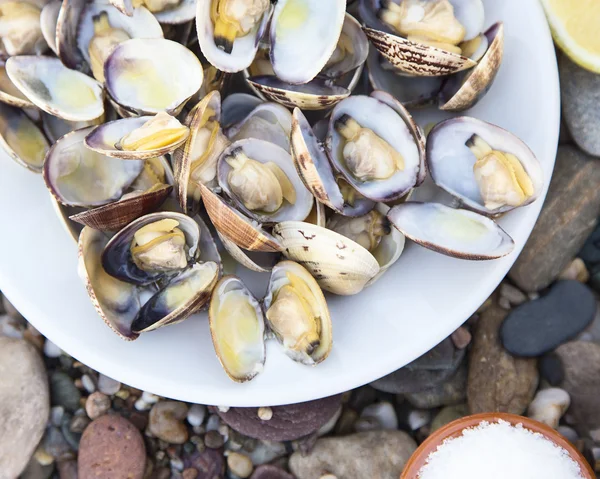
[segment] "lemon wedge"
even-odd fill
[[[600,74],[600,35],[598,35],[598,25],[600,25],[600,3],[596,0],[541,0],[555,41],[562,50],[576,63],[582,67]]]

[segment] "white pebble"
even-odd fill
[[[227,413],[229,411],[230,407],[228,406],[217,406],[218,410],[223,413]]]
[[[64,416],[64,411],[65,413],[64,407],[60,406],[55,406],[51,408],[51,412],[50,415],[51,423],[55,426],[60,427]]]
[[[18,324],[18,322],[6,314],[5,316],[0,316],[0,336],[4,336],[17,339],[22,339],[24,330],[22,326]]]
[[[368,405],[362,412],[360,417],[363,419],[373,419],[380,425],[380,429],[386,429],[393,430],[398,429],[398,421],[394,406],[389,401],[381,401],[381,402]]]
[[[61,349],[48,339],[46,339],[43,350],[46,357],[53,358],[57,358],[61,356],[63,352]]]
[[[103,393],[110,396],[116,394],[121,388],[121,383],[107,376],[100,374],[98,381],[98,390]]]
[[[146,411],[151,409],[151,405],[146,402],[141,398],[137,400],[134,405],[135,409],[139,411]]]
[[[272,417],[273,416],[273,412],[271,408],[269,407],[260,407],[258,410],[258,416],[261,420],[265,421],[269,421]]]
[[[428,424],[431,418],[431,414],[429,410],[425,410],[415,409],[410,412],[408,416],[407,421],[411,430],[415,431]]]
[[[83,375],[81,379],[83,387],[90,394],[96,391],[96,387],[93,380],[89,375],[85,374],[86,375]]]
[[[141,399],[143,399],[146,403],[151,405],[157,403],[160,399],[160,397],[154,394],[144,391],[142,394]]]
[[[218,431],[223,437],[225,441],[227,441],[229,437],[229,427],[225,424],[221,424],[218,429]]]
[[[173,457],[170,461],[171,468],[175,469],[175,470],[180,472],[183,471],[184,467],[184,463],[182,459],[177,457]]]
[[[321,475],[319,479],[337,479],[337,476],[328,473],[328,474]]]
[[[570,397],[568,393],[562,389],[556,388],[550,388],[538,391],[528,409],[528,417],[546,424],[555,429],[558,427],[561,418],[568,408],[570,404]]]
[[[589,432],[589,436],[597,443],[600,443],[600,429],[594,429]]]
[[[188,423],[193,427],[201,426],[206,416],[206,406],[198,404],[192,404],[188,411],[187,418]]]

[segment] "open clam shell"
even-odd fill
[[[408,202],[392,208],[388,213],[388,217],[392,224],[407,237],[419,244],[436,252],[461,259],[472,260],[486,260],[497,259],[510,253],[514,248],[514,241],[502,228],[489,218],[471,211],[460,209],[456,209],[437,203]]]
[[[19,164],[32,171],[38,173],[42,172],[44,159],[50,147],[49,143],[45,136],[35,123],[21,110],[8,104],[0,103],[0,147],[13,159]]]
[[[541,166],[531,149],[521,140],[511,133],[499,127],[475,118],[467,117],[458,117],[441,122],[433,128],[428,137],[427,146],[427,163],[430,174],[434,182],[440,187],[459,199],[465,207],[483,214],[494,216],[515,209],[507,204],[492,210],[485,206],[473,169],[477,159],[475,155],[466,144],[475,133],[488,143],[492,149],[513,154],[519,161],[532,182],[533,193],[520,207],[531,203],[537,199],[543,190],[544,181]]]
[[[317,76],[325,66],[335,49],[343,27],[345,15],[346,0],[330,0],[326,2],[319,0],[281,0],[276,3],[270,27],[271,61],[275,73],[282,81],[294,84],[307,83]],[[303,45],[301,49],[297,49],[299,45]]]
[[[203,185],[199,185],[202,192],[202,199],[207,212],[216,230],[222,235],[240,247],[251,251],[274,252],[280,252],[282,247],[277,240],[272,235],[265,231],[257,224],[234,209],[226,204],[224,200],[215,194],[208,188]]]
[[[84,283],[93,305],[100,316],[111,329],[125,340],[135,340],[138,336],[132,329],[132,324],[140,309],[140,305],[137,287],[128,283],[123,282],[107,274],[102,267],[101,254],[109,239],[106,234],[85,226],[80,235],[78,247],[79,257],[79,273]]]
[[[89,133],[84,140],[85,146],[97,152],[107,156],[128,160],[135,159],[148,159],[162,156],[173,151],[184,143],[187,139],[189,135],[189,129],[183,137],[175,139],[157,148],[147,150],[143,149],[129,150],[119,149],[119,142],[128,134],[140,128],[146,123],[154,117],[149,116],[120,119],[100,125]]]
[[[158,212],[146,215],[137,219],[115,234],[107,244],[102,254],[102,263],[105,271],[112,276],[123,281],[138,285],[147,285],[165,278],[172,274],[172,272],[164,271],[163,268],[151,271],[141,269],[133,258],[131,246],[136,232],[146,226],[167,219],[176,221],[178,229],[182,231],[185,237],[186,257],[188,264],[194,263],[199,254],[200,229],[198,223],[188,216],[174,212]],[[174,273],[178,273],[178,269],[173,269]]]
[[[225,236],[219,233],[218,234],[219,238],[227,252],[234,259],[243,266],[253,271],[264,273],[270,272],[279,255],[275,253],[253,252],[245,251]]]
[[[292,126],[292,116],[288,109],[276,103],[270,102],[266,102],[258,105],[240,122],[228,128],[225,133],[231,142],[235,142],[240,140],[253,138],[270,142],[279,146],[285,150],[290,152],[290,134]]]
[[[380,267],[375,257],[364,248],[355,242],[335,232],[309,223],[293,221],[287,221],[276,224],[273,230],[273,234],[284,248],[283,252],[286,257],[304,266],[312,275],[322,289],[340,295],[350,295],[359,293],[380,271]]]
[[[154,114],[164,111],[174,116],[178,114],[190,98],[199,90],[203,82],[203,70],[200,61],[190,50],[175,42],[163,39],[131,39],[117,46],[105,62],[104,69],[107,90],[113,100],[127,110],[140,114]]]
[[[93,79],[77,71],[66,68],[59,59],[43,56],[18,56],[9,58],[6,63],[6,70],[11,81],[29,100],[39,108],[48,113],[70,121],[89,121],[100,117],[104,112],[103,102],[104,98],[102,86]]]
[[[346,88],[338,86],[330,85],[325,82],[318,79],[305,84],[294,84],[283,82],[277,76],[262,76],[252,77],[248,79],[249,84],[258,92],[268,100],[276,102],[290,108],[298,107],[304,110],[322,110],[333,106],[349,96],[351,92]]]
[[[52,51],[57,55],[56,35],[58,18],[62,4],[62,0],[52,0],[44,6],[41,12],[40,19],[40,23],[42,34],[46,42]]]
[[[102,116],[94,120],[82,122],[73,122],[62,119],[44,112],[42,114],[42,127],[48,139],[53,143],[67,134],[80,129],[92,126],[96,126],[102,124],[105,120],[107,115]],[[116,114],[114,110],[110,109],[110,112]]]
[[[0,102],[20,108],[38,108],[13,84],[6,71],[5,62],[0,62]]]
[[[266,295],[263,301],[265,316],[270,329],[284,348],[285,353],[295,361],[308,365],[315,365],[325,360],[331,351],[332,343],[332,324],[327,304],[320,287],[308,271],[301,265],[292,261],[281,261],[273,268]],[[285,299],[282,305],[279,293],[284,288],[293,291],[292,296],[296,295],[300,306],[304,300],[305,308],[295,308],[296,304]],[[313,317],[303,317],[303,313],[309,314]]]
[[[488,29],[484,35],[489,45],[485,53],[474,68],[470,71],[462,73],[448,79],[440,93],[440,109],[447,111],[463,111],[475,105],[487,92],[491,86],[501,65],[504,49],[504,27],[502,22],[498,22]]]
[[[8,56],[25,55],[39,55],[44,53],[49,48],[42,33],[41,22],[41,12],[48,0],[24,0],[16,1],[4,0],[0,3],[2,6],[2,28],[0,31],[0,38],[1,50],[4,57]]]
[[[264,317],[259,303],[240,279],[234,276],[225,276],[218,282],[213,291],[209,309],[209,320],[211,335],[216,354],[227,375],[236,382],[245,382],[252,379],[263,370],[266,355],[266,351],[264,339],[265,331]]]
[[[210,299],[212,291],[219,277],[219,266],[216,262],[194,263],[170,280],[167,286],[152,296],[141,308],[132,324],[132,330],[138,333],[147,332],[169,325],[176,324],[183,321],[193,314],[199,311]]]
[[[196,25],[198,39],[201,50],[203,54],[210,63],[220,70],[229,73],[235,73],[241,71],[250,66],[257,52],[260,38],[262,37],[265,31],[273,10],[274,9],[270,6],[263,15],[261,20],[254,25],[246,35],[235,38],[232,47],[232,51],[229,53],[218,47],[215,41],[214,27],[211,15],[211,8],[213,8],[213,0],[197,0]]]
[[[285,150],[274,144],[259,139],[248,139],[238,141],[229,146],[222,154],[217,163],[217,174],[220,187],[233,201],[242,212],[260,222],[275,222],[289,220],[304,220],[311,211],[314,199],[302,182],[295,168],[290,154]],[[295,202],[290,202],[284,197],[278,209],[270,213],[265,211],[251,210],[245,205],[243,199],[238,196],[231,187],[230,178],[233,168],[228,161],[229,157],[233,156],[240,150],[247,157],[262,164],[274,164],[284,173],[295,192]]]
[[[383,101],[376,97],[354,96],[348,98],[336,106],[331,115],[327,144],[331,154],[331,160],[334,166],[354,188],[364,196],[375,201],[384,202],[392,201],[404,195],[423,180],[424,174],[423,159],[421,139],[414,134],[418,129],[414,124],[406,110],[388,94],[382,93]],[[344,150],[347,142],[336,129],[336,122],[345,115],[355,120],[361,127],[370,129],[380,138],[384,140],[397,152],[404,158],[404,169],[398,170],[386,179],[366,181],[361,181],[354,177],[347,165],[344,156]]]
[[[90,207],[104,205],[119,199],[125,191],[135,180],[143,169],[144,162],[140,160],[123,160],[107,157],[86,148],[82,141],[94,127],[88,127],[69,133],[57,141],[47,153],[43,168],[43,176],[49,190],[58,201],[65,205]]]
[[[245,93],[233,93],[225,98],[222,103],[222,112],[221,123],[224,129],[238,123],[248,116],[257,106],[263,102],[259,97]]]
[[[297,170],[306,187],[318,201],[336,211],[341,212],[344,208],[344,199],[330,165],[328,155],[324,147],[318,140],[306,118],[300,109],[296,108],[293,113],[293,119],[291,137],[292,157]]]
[[[365,63],[369,52],[369,42],[361,27],[360,23],[350,14],[346,12],[342,29],[336,49],[319,75],[329,78],[336,79],[358,68]],[[343,43],[348,43],[351,48],[347,50]]]

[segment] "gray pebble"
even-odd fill
[[[393,430],[398,428],[398,420],[394,406],[389,401],[383,401],[370,405],[364,408],[355,427],[357,431],[361,431],[379,429],[391,429]],[[374,427],[364,427],[370,424],[376,425]]]
[[[98,390],[103,393],[110,396],[116,394],[121,388],[121,383],[107,376],[100,374],[98,380]]]
[[[407,419],[409,427],[414,431],[415,431],[426,425],[430,423],[431,417],[431,412],[428,410],[415,409],[410,412]]]
[[[528,300],[527,295],[520,290],[514,286],[505,282],[500,285],[500,296],[505,299],[513,306],[517,306],[524,303]]]
[[[62,422],[63,417],[65,413],[64,407],[60,406],[55,406],[51,408],[50,413],[50,421],[52,425],[56,426],[60,426]]]
[[[76,387],[72,378],[62,371],[56,371],[50,376],[50,381],[52,404],[63,406],[68,411],[74,411],[78,409],[80,404],[81,394],[79,390]]]
[[[558,434],[559,433],[569,441],[574,444],[578,441],[579,437],[576,431],[572,428],[568,426],[564,425],[559,425],[557,429]]]
[[[192,404],[188,410],[187,419],[188,423],[192,426],[198,426],[202,425],[206,415],[206,408],[204,405],[196,404]]]
[[[87,374],[86,374],[81,377],[82,384],[85,390],[90,394],[96,391],[96,386],[93,379]]]
[[[46,339],[43,350],[46,357],[52,358],[56,358],[60,357],[63,353],[61,349],[48,339]]]

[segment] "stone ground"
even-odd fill
[[[95,478],[209,479],[224,478],[281,479],[397,479],[411,453],[433,430],[472,412],[501,411],[527,415],[554,427],[577,446],[600,473],[600,313],[597,309],[600,285],[600,115],[597,107],[600,96],[600,77],[582,70],[562,56],[559,60],[564,118],[555,172],[542,213],[527,245],[504,282],[473,317],[433,350],[407,366],[367,386],[333,397],[293,406],[252,408],[227,408],[177,402],[123,385],[77,362],[39,334],[4,297],[0,307],[0,479]]]

